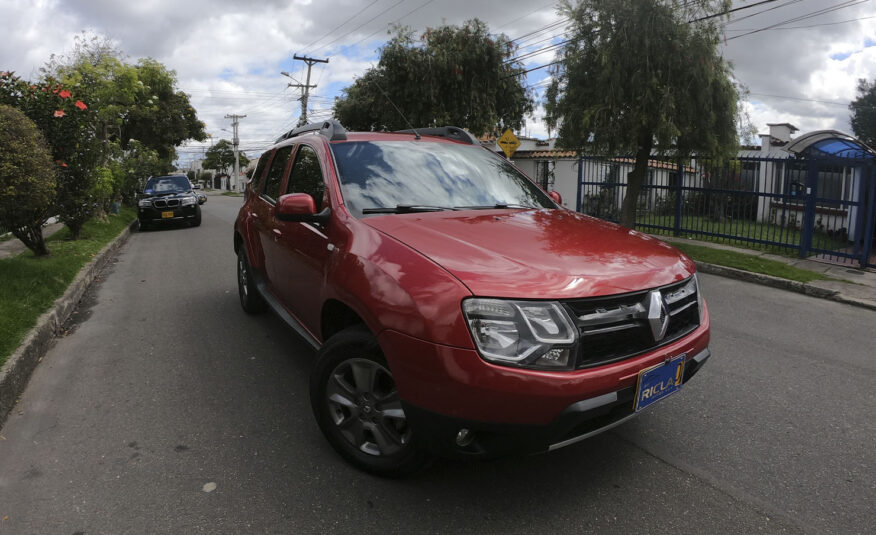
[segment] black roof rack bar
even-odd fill
[[[445,127],[422,128],[396,131],[396,133],[406,133],[442,137],[474,145],[478,145],[481,143],[471,133],[461,128],[453,126],[443,126]]]
[[[346,140],[346,129],[335,119],[329,119],[321,122],[308,124],[298,127],[280,136],[274,143],[278,143],[284,140],[309,132],[317,132],[332,141],[341,140]]]

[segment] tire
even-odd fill
[[[149,227],[147,222],[140,220],[138,220],[138,229],[139,231],[143,231],[148,230]]]
[[[237,275],[239,295],[241,305],[244,311],[250,314],[256,314],[264,312],[267,308],[267,304],[257,288],[253,279],[252,272],[247,256],[246,250],[241,246],[238,251],[237,268]]]
[[[194,220],[192,221],[191,226],[193,227],[197,227],[201,225],[201,216],[200,212],[198,212]]]
[[[310,378],[311,406],[318,424],[330,444],[342,457],[361,470],[383,477],[398,477],[416,473],[428,467],[434,457],[417,448],[412,431],[406,419],[392,375],[375,338],[364,326],[355,326],[344,330],[329,339],[319,352],[317,361]]]

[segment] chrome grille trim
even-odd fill
[[[697,288],[692,277],[682,281],[654,289],[626,294],[564,301],[563,303],[579,330],[580,343],[576,364],[577,368],[590,367],[625,359],[651,350],[674,341],[690,333],[699,326],[699,316]],[[663,328],[656,328],[652,323],[663,322]]]

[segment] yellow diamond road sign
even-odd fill
[[[502,149],[508,158],[510,159],[521,143],[517,137],[513,133],[511,129],[507,129],[501,137],[497,141],[498,144]]]

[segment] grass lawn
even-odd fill
[[[226,191],[222,193],[223,196],[236,197],[242,197],[243,193],[235,191]]]
[[[65,227],[46,240],[51,253],[48,257],[37,258],[28,250],[14,257],[0,260],[0,315],[0,366],[2,366],[30,329],[34,327],[39,316],[49,309],[54,301],[63,294],[80,270],[105,246],[119,235],[136,217],[136,209],[123,207],[118,215],[109,215],[107,222],[89,221],[82,230],[80,240],[69,241],[69,232]]]
[[[831,278],[816,272],[800,269],[781,262],[747,254],[676,242],[672,242],[671,245],[682,251],[694,260],[787,279],[806,283],[815,280],[831,280]]]
[[[783,227],[779,225],[743,219],[729,220],[722,222],[714,221],[705,217],[685,216],[682,220],[682,236],[686,236],[699,240],[759,250],[796,258],[803,234],[797,229]],[[660,216],[648,214],[637,219],[637,230],[660,235],[673,235],[673,231],[662,228],[654,228],[647,225],[672,228],[674,224],[674,216]],[[827,250],[841,250],[849,245],[823,233],[817,232],[813,234],[812,247]],[[745,240],[749,239],[779,242],[789,246],[763,244]],[[729,235],[733,237],[723,237],[700,234],[702,232]]]

